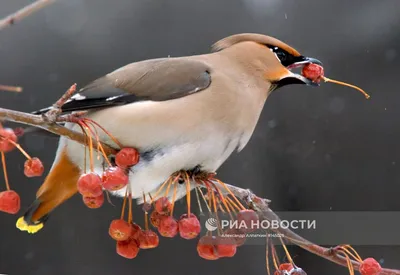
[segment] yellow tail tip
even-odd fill
[[[28,225],[25,221],[23,217],[21,217],[17,220],[16,225],[16,226],[19,230],[24,231],[26,231],[31,234],[35,234],[36,233],[44,227],[43,223],[41,223],[34,225]]]

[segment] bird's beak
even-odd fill
[[[295,73],[290,71],[299,68],[301,68],[306,65],[311,63],[320,65],[323,66],[322,62],[317,59],[308,57],[300,56],[295,58],[293,63],[287,66],[286,69],[287,69],[283,75],[279,80],[274,83],[279,87],[285,86],[291,84],[305,84],[311,86],[319,86],[319,83],[314,82],[300,74]]]
[[[80,174],[80,169],[75,164],[71,162],[67,155],[63,152],[58,159],[57,163],[52,168],[45,181],[39,189],[37,193],[35,201],[31,205],[26,211],[24,215],[17,222],[16,226],[21,230],[30,233],[35,233],[41,229],[48,218],[51,211],[75,194],[77,191],[77,186],[76,184]]]

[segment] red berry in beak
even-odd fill
[[[142,231],[140,236],[139,239],[139,243],[140,243],[139,247],[142,249],[151,249],[157,247],[159,244],[159,238],[157,234],[154,231],[150,230],[144,230],[146,231]]]
[[[13,190],[10,190],[6,191],[0,192],[0,211],[5,212],[11,214],[17,214],[20,209],[20,198],[18,194],[14,191]]]
[[[104,202],[104,197],[103,193],[99,196],[95,197],[83,196],[83,200],[86,206],[92,209],[96,209],[101,207]]]
[[[181,217],[178,224],[179,226],[179,232],[181,237],[185,239],[192,239],[196,238],[199,234],[201,229],[201,227],[200,223],[198,219],[194,214],[190,214],[190,217],[187,217],[187,213],[181,216]]]
[[[116,154],[115,161],[118,166],[122,168],[126,168],[137,164],[139,161],[139,154],[137,150],[133,148],[123,148]]]
[[[162,197],[158,199],[157,199],[155,203],[155,209],[158,213],[162,215],[169,214],[171,210],[172,206],[171,202],[169,201],[167,197]]]
[[[17,141],[17,137],[12,129],[8,128],[0,128],[0,152],[8,152],[14,149],[15,147],[16,146],[8,141],[9,140],[10,140],[16,143]]]
[[[166,237],[172,238],[176,236],[178,233],[178,223],[173,217],[169,216],[163,216],[160,221],[160,223],[158,229],[159,232],[161,236]]]
[[[160,223],[160,221],[163,216],[164,215],[159,214],[158,212],[154,210],[151,214],[150,217],[150,221],[153,226],[153,227],[158,228]]]
[[[302,75],[307,78],[313,81],[314,82],[319,83],[323,77],[324,75],[324,71],[323,67],[317,64],[310,63],[306,65],[305,65],[302,70]]]
[[[40,176],[42,175],[44,171],[44,167],[42,163],[39,158],[34,157],[25,161],[24,168],[24,172],[25,176],[30,177],[35,177]]]
[[[111,191],[115,191],[121,189],[127,185],[129,180],[128,175],[120,168],[116,166],[114,167],[110,167],[106,170],[104,172],[102,176],[103,187],[107,190]]]
[[[131,225],[127,222],[121,219],[116,219],[111,222],[109,229],[109,234],[114,240],[119,241],[124,241],[130,238],[132,234],[132,229]]]
[[[197,251],[200,257],[201,257],[208,260],[216,260],[219,258],[217,252],[216,245],[215,247],[216,242],[216,238],[213,236],[204,236],[202,237],[201,237],[197,245]]]
[[[246,233],[252,232],[259,228],[257,228],[257,226],[259,219],[258,215],[257,214],[254,210],[248,209],[244,209],[246,210],[241,210],[237,215],[237,219],[239,227],[239,231],[240,230]]]
[[[362,275],[376,275],[380,273],[382,269],[379,263],[373,258],[368,258],[364,259],[360,266],[359,270]]]
[[[78,180],[77,185],[78,191],[81,195],[89,197],[96,197],[101,196],[103,192],[101,184],[102,182],[100,176],[94,173],[86,173],[88,174],[83,174]]]
[[[122,241],[118,241],[116,247],[116,252],[121,256],[128,259],[132,259],[136,257],[139,251],[139,247],[136,241],[134,240],[128,239],[130,240]]]

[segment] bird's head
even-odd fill
[[[79,167],[71,161],[67,154],[64,147],[58,155],[50,172],[36,194],[36,198],[34,201],[22,217],[18,219],[16,226],[21,230],[30,233],[35,233],[42,228],[49,215],[52,210],[74,195],[77,191],[77,187],[76,183],[79,177],[81,172]]]
[[[241,49],[238,49],[245,58],[250,58],[257,59],[257,61],[262,62],[264,67],[263,76],[272,84],[274,89],[291,84],[303,84],[313,86],[319,86],[319,84],[307,78],[300,74],[295,73],[291,71],[292,69],[299,68],[311,63],[321,65],[323,63],[317,59],[308,57],[301,55],[298,51],[287,44],[273,37],[260,34],[245,33],[243,34],[238,34],[227,37],[215,43],[212,47],[213,51],[219,51],[236,47]],[[243,48],[237,47],[239,44]]]

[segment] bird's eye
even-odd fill
[[[281,62],[282,63],[284,63],[286,61],[287,57],[286,53],[282,51],[277,50],[279,51],[275,52],[275,53]]]
[[[292,55],[286,51],[278,47],[274,46],[268,46],[273,53],[274,53],[281,63],[282,65],[286,67],[290,65],[294,62],[296,58]]]

